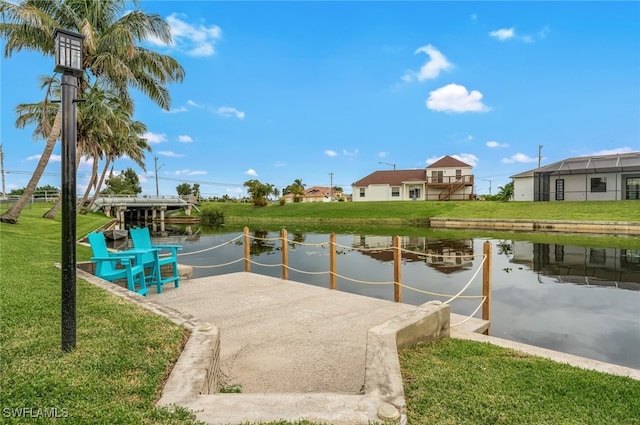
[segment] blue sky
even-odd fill
[[[150,131],[145,135],[154,150],[146,155],[146,174],[126,158],[116,161],[115,171],[132,167],[139,172],[144,194],[155,195],[155,159],[157,156],[159,193],[173,196],[179,183],[199,183],[203,196],[244,195],[243,182],[254,178],[283,188],[299,178],[308,186],[335,184],[350,193],[352,183],[376,170],[423,168],[446,154],[472,165],[478,194],[497,193],[497,187],[509,182],[509,176],[537,167],[540,144],[542,166],[573,156],[640,151],[640,2],[269,2],[185,1],[141,1],[140,8],[164,16],[173,28],[174,42],[171,46],[148,43],[144,46],[173,55],[187,71],[184,83],[171,85],[172,111],[164,111],[137,94],[135,118],[144,122]],[[14,128],[16,103],[40,101],[37,76],[52,73],[53,59],[21,51],[9,59],[1,58],[1,118],[0,141],[3,145],[6,191],[26,185],[45,143],[32,140],[32,129],[18,130]],[[60,185],[59,145],[40,184]],[[90,163],[82,162],[78,178],[79,191],[83,191],[90,172]]]

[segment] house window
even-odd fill
[[[564,199],[564,179],[557,179],[555,183],[556,184],[555,199],[557,201],[563,201]]]
[[[365,197],[365,188],[360,188],[360,197]]]
[[[593,177],[595,178],[591,178],[591,192],[606,192],[606,177]]]
[[[456,180],[459,180],[462,176],[462,171],[461,169],[457,169],[456,172]]]
[[[442,171],[432,171],[432,179],[431,183],[442,183],[443,181],[444,172]]]
[[[640,199],[640,177],[631,177],[626,179],[626,199]]]
[[[392,187],[391,190],[391,196],[394,197],[399,197],[400,195],[400,187]]]

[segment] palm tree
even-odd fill
[[[134,88],[145,94],[163,109],[170,109],[170,98],[166,84],[183,81],[184,70],[175,59],[140,47],[138,43],[154,38],[170,44],[171,36],[169,25],[158,14],[148,14],[140,10],[128,11],[132,2],[127,0],[97,0],[93,1],[77,0],[24,0],[18,3],[0,0],[0,36],[6,40],[4,55],[9,57],[23,49],[37,51],[50,56],[54,53],[53,31],[58,27],[79,32],[83,35],[83,66],[86,72],[79,80],[79,94],[83,93],[92,78],[99,85],[115,90],[124,102],[131,102],[129,88]],[[16,223],[20,214],[36,187],[60,133],[61,119],[57,118],[47,135],[47,144],[40,161],[22,197],[6,212],[0,218],[3,222]],[[137,7],[137,0],[132,1]]]
[[[101,175],[95,186],[93,195],[90,201],[81,211],[84,215],[89,211],[99,195],[109,167],[112,166],[116,159],[126,156],[137,164],[141,168],[145,171],[145,158],[144,151],[152,151],[146,139],[141,136],[147,131],[146,125],[139,121],[131,121],[132,109],[131,112],[119,111],[124,115],[123,118],[128,118],[128,123],[126,127],[122,127],[113,137],[109,139],[103,148],[104,151],[105,161]]]
[[[511,200],[514,196],[514,185],[513,181],[512,181],[502,186],[498,186],[499,192],[496,196],[498,199],[504,202]]]
[[[78,204],[83,205],[87,202],[90,192],[94,189],[94,197],[88,208],[83,208],[80,212],[86,213],[95,200],[111,162],[125,154],[144,170],[144,151],[151,151],[150,146],[139,135],[146,131],[146,126],[140,122],[132,120],[133,110],[133,105],[122,100],[115,92],[102,89],[95,84],[85,91],[84,97],[86,101],[81,103],[78,109],[78,164],[82,155],[93,159],[92,174],[86,190]],[[57,202],[55,206],[43,216],[47,218],[54,218],[61,203]],[[107,159],[99,181],[98,178],[99,162],[105,155]]]
[[[306,185],[302,182],[302,179],[295,179],[293,183],[285,188],[285,192],[288,193],[292,193],[294,196],[294,202],[299,202],[301,201],[303,196],[304,196],[304,190]]]

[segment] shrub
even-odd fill
[[[207,206],[202,209],[201,214],[202,219],[202,224],[212,226],[220,226],[224,224],[224,213],[220,210],[211,206]]]

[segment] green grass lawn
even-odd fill
[[[65,423],[83,424],[96,423],[112,424],[155,423],[164,424],[181,423],[191,415],[182,410],[174,414],[153,407],[168,368],[177,358],[186,335],[183,328],[81,280],[77,281],[77,348],[69,353],[61,351],[61,271],[53,265],[60,262],[60,222],[40,218],[49,205],[34,204],[33,208],[25,211],[17,225],[0,224],[0,333],[2,337],[2,354],[0,358],[0,386],[3,423],[51,423],[51,419],[43,418],[20,417],[20,409],[25,408],[29,415],[38,414],[38,409],[57,410],[59,416],[65,417]],[[78,216],[77,236],[86,234],[108,221],[103,215]],[[90,249],[78,245],[78,261],[90,258]]]
[[[395,202],[344,202],[322,203],[294,203],[282,205],[272,204],[265,207],[256,207],[247,203],[205,203],[200,206],[220,209],[225,215],[225,221],[231,222],[251,220],[301,222],[338,222],[345,224],[350,222],[390,224],[426,225],[430,217],[516,219],[531,218],[542,220],[583,220],[606,221],[625,221],[640,222],[640,205],[639,201],[577,202],[510,202],[468,201],[430,202],[399,201]]]
[[[81,280],[77,281],[77,348],[69,353],[60,349],[61,271],[53,265],[60,260],[60,222],[40,218],[50,205],[35,204],[25,211],[16,225],[0,224],[0,331],[2,347],[0,358],[0,402],[2,423],[53,423],[51,418],[16,417],[18,413],[57,412],[69,424],[196,424],[193,414],[182,409],[172,413],[154,407],[171,364],[177,359],[186,336],[183,328]],[[404,374],[410,423],[479,424],[499,423],[520,424],[639,424],[640,382],[569,367],[484,344],[455,340],[443,340],[432,344],[418,346],[403,352],[401,362]],[[77,233],[80,237],[108,221],[104,216],[97,214],[77,217]],[[78,262],[90,258],[89,247],[77,246]],[[298,424],[314,425],[304,421]],[[283,425],[288,422],[272,422]]]
[[[488,344],[454,339],[445,339],[433,343],[416,345],[400,353],[403,378],[407,400],[409,424],[490,424],[611,425],[615,424],[624,425],[640,424],[640,381],[584,370]]]

